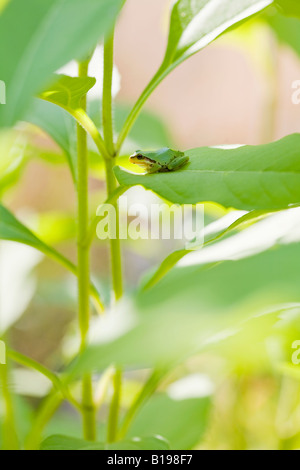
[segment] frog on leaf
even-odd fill
[[[130,162],[138,165],[149,173],[168,172],[175,171],[183,167],[189,161],[189,157],[185,155],[185,153],[180,151],[176,151],[169,148],[163,148],[156,151],[136,151],[129,159]]]

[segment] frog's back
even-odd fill
[[[155,161],[162,165],[167,167],[170,162],[176,157],[184,155],[184,153],[183,152],[175,151],[171,149],[166,147],[166,148],[159,149],[158,151],[154,152],[145,152],[145,156],[146,156],[150,159]]]

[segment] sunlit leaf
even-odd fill
[[[92,77],[71,77],[64,75],[57,75],[56,79],[52,85],[47,88],[47,90],[42,92],[39,96],[43,99],[59,106],[70,112],[77,109],[81,107],[81,103],[82,99],[95,84],[96,83],[96,79]]]
[[[179,0],[174,3],[171,15],[168,45],[162,67],[164,69],[175,63],[179,63],[206,46],[219,36],[225,31],[258,12],[273,3],[273,0],[241,0],[237,1],[227,0]]]

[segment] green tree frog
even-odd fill
[[[183,152],[173,150],[169,148],[163,148],[156,151],[142,151],[138,150],[129,158],[130,162],[136,164],[145,169],[147,173],[167,172],[179,170],[183,166],[189,161],[189,157]]]

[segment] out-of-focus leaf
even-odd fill
[[[295,18],[287,17],[279,13],[272,9],[269,11],[263,17],[272,28],[276,34],[278,39],[281,43],[285,44],[292,48],[300,56],[300,18]]]
[[[209,201],[218,203],[226,207],[232,207],[243,210],[274,210],[286,207],[291,204],[300,202],[300,160],[299,156],[300,140],[300,134],[294,134],[274,143],[260,146],[245,146],[234,149],[206,148],[193,149],[185,152],[190,158],[190,162],[179,171],[141,175],[127,172],[117,166],[114,171],[120,184],[126,186],[141,185],[145,188],[174,203],[183,204],[194,204]]]
[[[143,288],[146,289],[152,287],[164,277],[180,260],[190,253],[195,253],[195,250],[183,249],[182,250],[178,250],[172,253],[166,258],[164,260],[154,272],[147,276],[143,283]],[[238,218],[226,228],[222,227],[222,229],[218,232],[214,232],[208,239],[205,235],[205,229],[204,232],[204,242],[203,247],[208,245],[221,239],[225,236],[229,234],[236,229],[244,226],[244,224],[252,223],[267,215],[269,213],[265,211],[251,211]],[[227,216],[223,217],[226,218]]]
[[[72,438],[65,436],[55,435],[47,438],[41,445],[41,450],[113,450],[169,450],[169,445],[163,438],[157,437],[147,437],[143,438],[135,437],[130,440],[121,441],[111,444],[107,444],[99,442],[94,443],[78,439]]]
[[[93,49],[99,40],[112,26],[125,0],[26,0],[11,0],[0,16],[0,48],[1,80],[5,81],[7,92],[7,105],[0,108],[0,126],[11,126],[18,120],[23,118],[31,97],[45,86],[53,73],[72,59],[82,59]]]
[[[148,434],[156,434],[163,435],[170,443],[171,450],[187,450],[191,449],[199,443],[203,436],[208,423],[211,402],[209,398],[195,398],[191,399],[175,400],[171,398],[166,394],[159,393],[152,398],[143,408],[135,419],[129,432],[129,436]]]
[[[16,245],[15,243],[1,241],[0,246],[0,277],[1,281],[0,286],[0,331],[4,333],[21,317],[26,310],[35,292],[36,286],[36,279],[32,272],[36,266],[40,263],[42,256],[39,252],[25,245],[21,244]]]
[[[118,324],[118,337],[109,335],[108,326],[100,323],[99,328],[106,333],[106,337],[90,347],[73,364],[69,371],[70,380],[88,371],[100,371],[113,364],[126,368],[166,367],[209,346],[213,337],[222,337],[224,331],[230,330],[230,334],[234,334],[240,322],[255,315],[284,309],[300,302],[299,286],[300,278],[298,263],[300,252],[300,244],[292,244],[276,248],[239,261],[226,261],[215,265],[195,266],[174,269],[152,289],[140,292],[134,304],[124,306],[124,314],[129,311],[133,315],[133,322],[122,315],[126,328],[122,331],[122,325]]]
[[[25,137],[20,132],[14,131],[5,132],[0,132],[0,193],[4,193],[9,188],[17,182],[21,174],[28,157],[26,150],[27,148],[27,142]]]
[[[53,248],[49,246],[41,240],[19,221],[15,217],[15,216],[2,205],[0,205],[0,239],[12,241],[24,244],[32,247],[60,263],[76,276],[77,274],[77,269],[75,265]],[[99,296],[94,286],[91,283],[91,295],[95,301],[95,305],[102,311],[103,307],[100,301]]]
[[[282,12],[287,15],[292,16],[300,17],[300,5],[298,0],[275,0],[276,5],[277,5]]]
[[[50,436],[43,441],[41,445],[41,450],[79,450],[88,445],[88,442],[82,439],[78,439],[62,435],[54,435]],[[104,450],[104,444],[99,444],[99,450]]]
[[[68,112],[52,103],[38,99],[35,99],[31,108],[30,111],[25,118],[25,120],[39,127],[43,130],[58,144],[65,154],[69,165],[74,183],[77,179],[77,156],[75,139],[76,131],[75,121]]]
[[[164,60],[162,66],[162,70],[166,69],[173,64],[180,63],[209,44],[224,32],[233,27],[254,14],[259,12],[274,2],[271,0],[241,0],[237,1],[227,0],[177,0],[173,6],[171,15],[169,36],[167,48]]]
[[[195,266],[175,268],[153,288],[141,293],[139,298],[140,306],[150,310],[155,309],[158,305],[162,308],[183,308],[185,301],[190,308],[202,313],[209,312],[220,312],[227,313],[237,311],[242,313],[252,311],[260,312],[287,303],[296,303],[300,301],[299,293],[297,288],[300,276],[297,266],[297,257],[300,252],[300,243],[281,246],[238,261],[225,261],[216,265]]]

